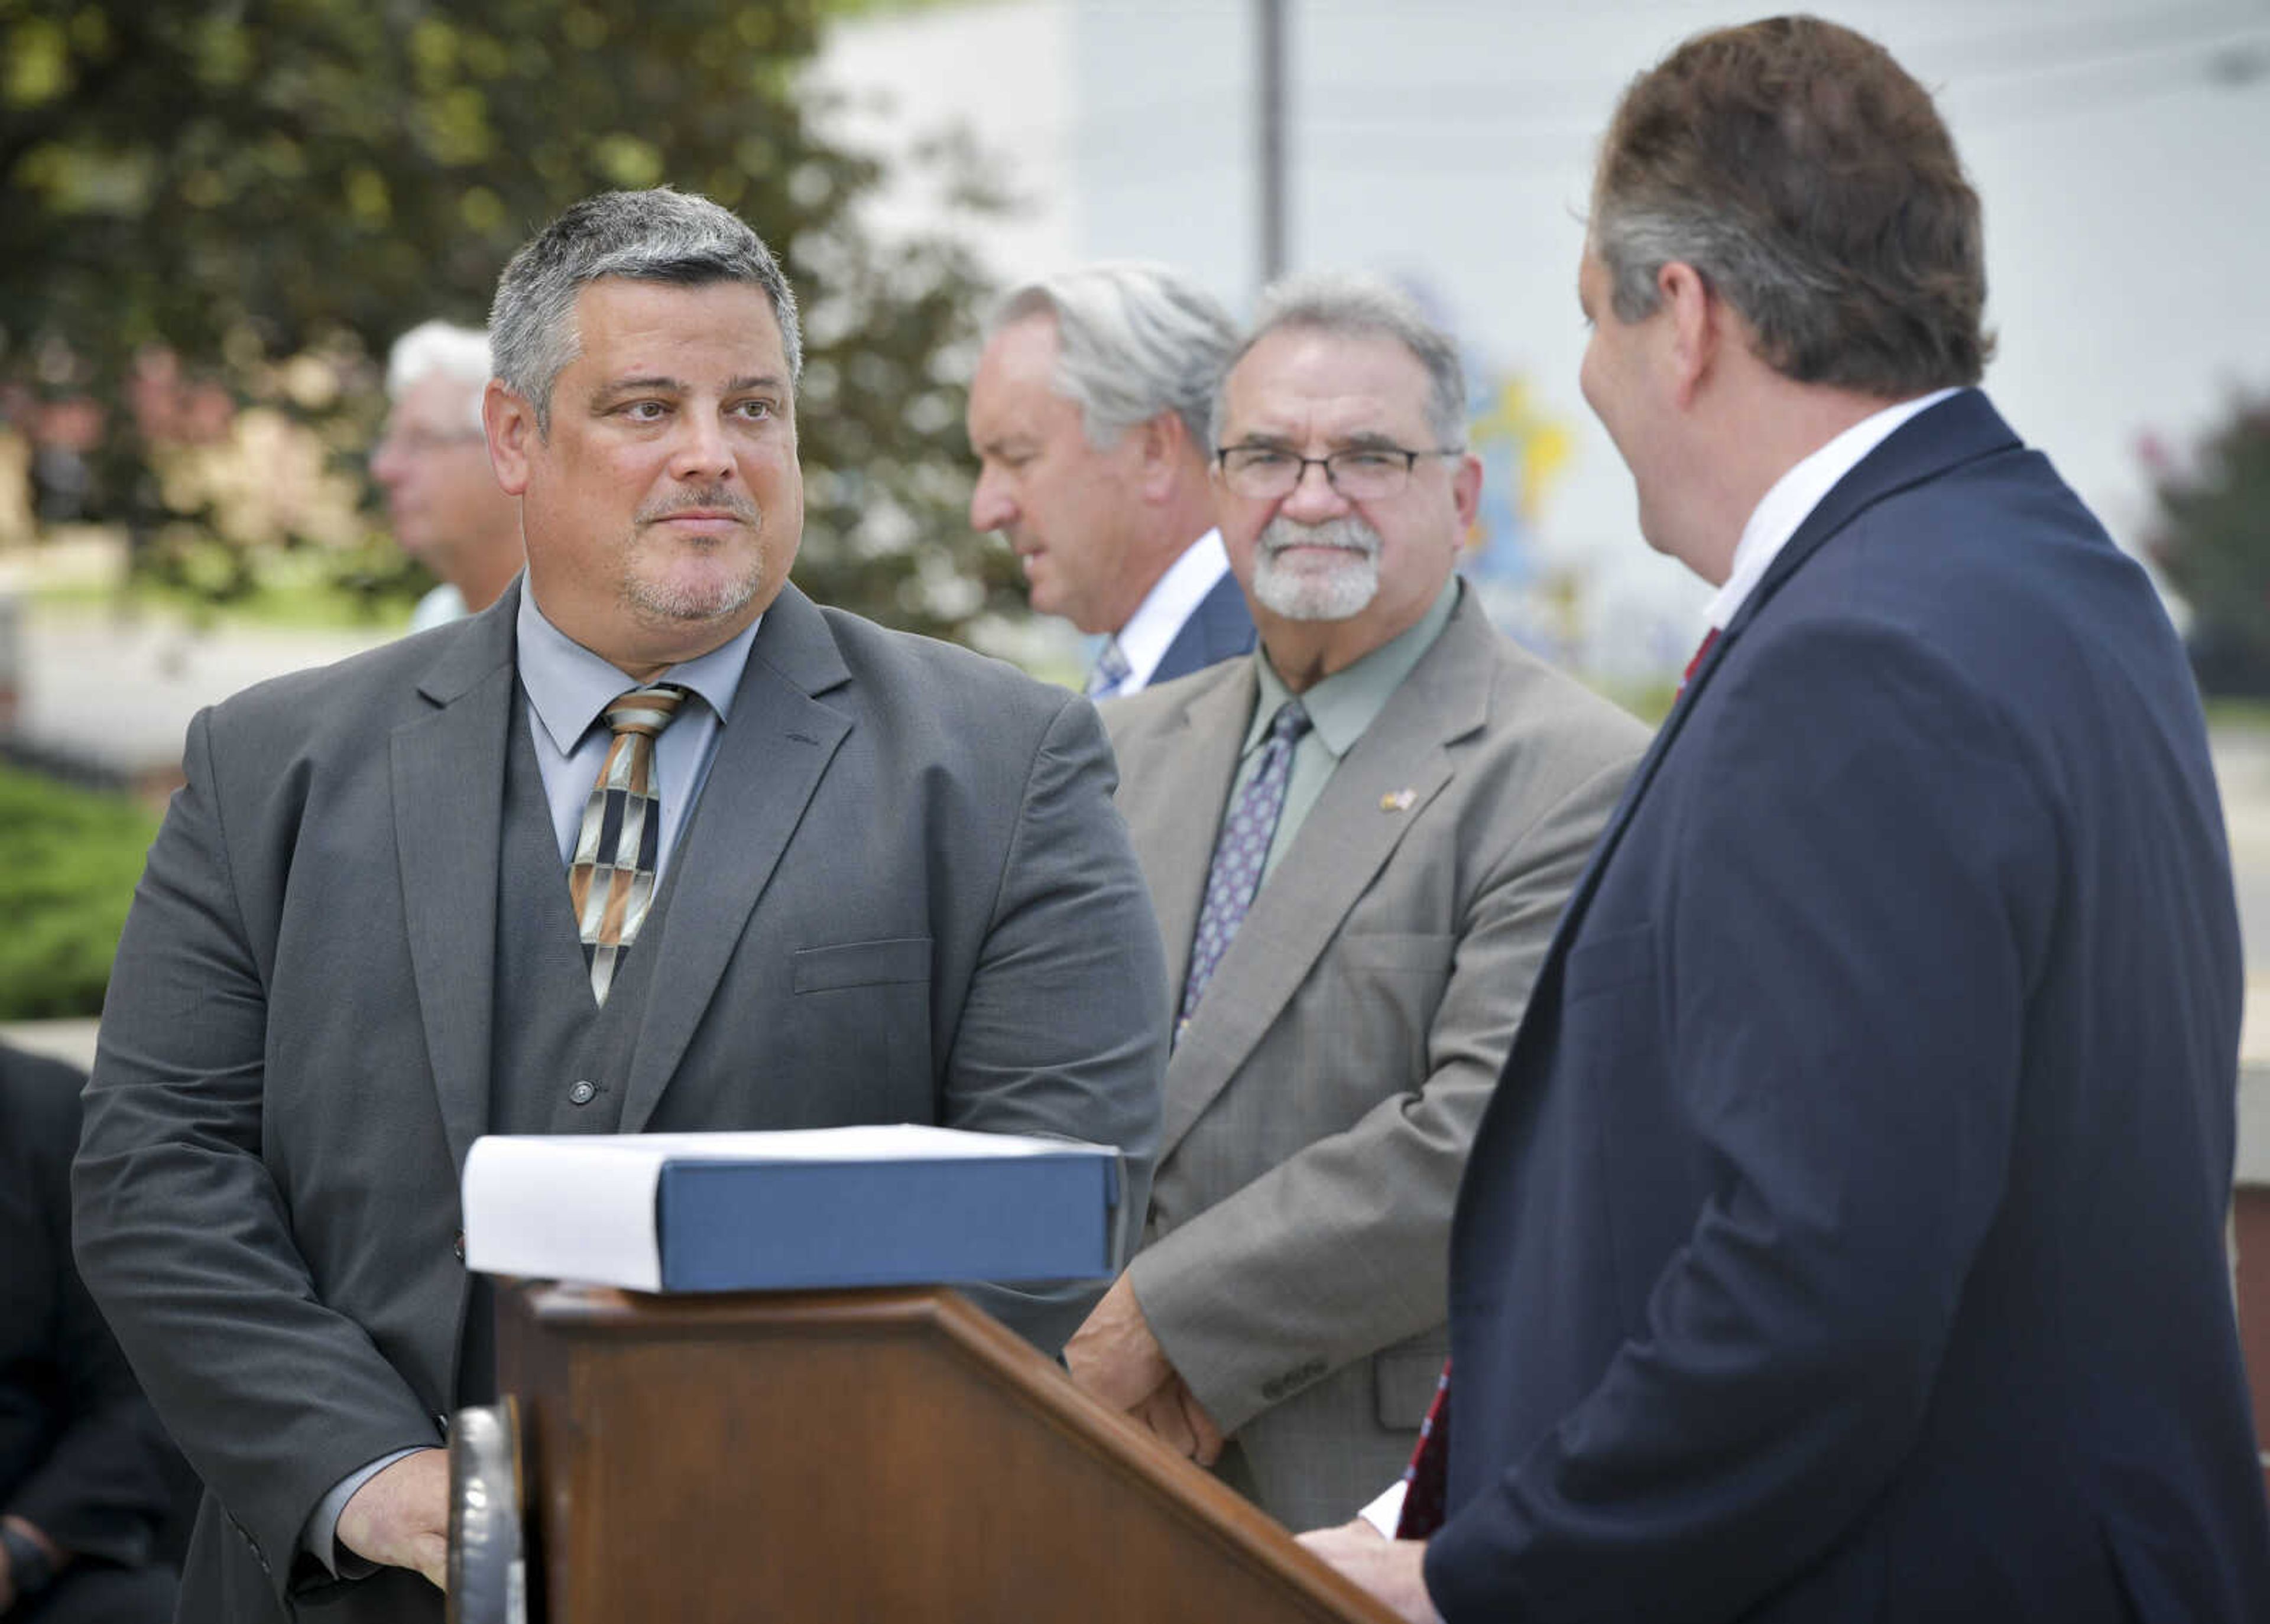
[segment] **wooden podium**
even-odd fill
[[[500,1387],[517,1405],[530,1624],[613,1624],[649,1619],[706,1624],[750,1620],[1391,1620],[1384,1610],[1301,1549],[1277,1524],[1130,1422],[1089,1400],[1051,1363],[952,1291],[936,1287],[797,1294],[655,1296],[592,1287],[500,1283]]]

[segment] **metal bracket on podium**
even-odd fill
[[[519,1415],[514,1400],[508,1397],[497,1405],[469,1407],[457,1411],[450,1438],[450,1494],[446,1624],[527,1624],[527,1565],[523,1531]]]

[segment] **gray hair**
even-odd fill
[[[428,376],[444,376],[464,386],[469,404],[465,414],[472,429],[481,428],[481,395],[493,374],[489,340],[486,332],[434,320],[420,324],[398,337],[389,351],[385,383],[389,399],[397,400]]]
[[[1098,450],[1109,447],[1126,431],[1169,410],[1181,419],[1200,456],[1211,456],[1208,418],[1211,397],[1236,338],[1236,327],[1226,309],[1191,278],[1161,264],[1114,261],[1078,268],[1023,284],[1005,297],[987,327],[988,338],[1015,321],[1042,314],[1054,317],[1059,343],[1054,390],[1079,407],[1087,439]]]
[[[1297,274],[1272,284],[1262,293],[1253,330],[1229,359],[1213,394],[1208,445],[1218,445],[1226,415],[1226,388],[1228,374],[1263,338],[1281,329],[1306,329],[1346,337],[1385,337],[1402,345],[1421,364],[1429,385],[1425,413],[1428,428],[1440,449],[1463,449],[1466,444],[1467,386],[1458,351],[1450,337],[1428,320],[1410,296],[1381,278],[1353,273],[1326,272]]]
[[[597,194],[573,204],[514,256],[500,279],[490,323],[497,378],[533,405],[539,430],[548,434],[552,389],[559,374],[581,351],[573,316],[582,287],[606,276],[695,286],[729,281],[755,285],[767,294],[777,321],[792,383],[801,376],[802,343],[795,299],[775,258],[756,234],[737,216],[708,198],[664,188]]]
[[[1695,267],[1755,329],[1764,332],[1802,331],[1816,348],[1833,334],[1814,332],[1836,314],[1833,306],[1844,278],[1824,261],[1808,261],[1734,217],[1700,204],[1666,208],[1623,209],[1605,204],[1591,221],[1591,245],[1609,277],[1611,307],[1621,323],[1644,321],[1659,308],[1658,275],[1666,264],[1680,261]]]

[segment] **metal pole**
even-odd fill
[[[1281,276],[1286,267],[1286,0],[1256,0],[1258,147],[1259,278],[1264,285]]]

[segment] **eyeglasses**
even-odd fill
[[[1418,459],[1426,456],[1457,456],[1464,455],[1463,447],[1419,450],[1389,447],[1345,449],[1323,457],[1304,457],[1278,448],[1249,445],[1217,449],[1216,456],[1224,484],[1236,495],[1254,500],[1279,500],[1293,494],[1310,465],[1321,466],[1332,488],[1348,501],[1378,501],[1392,497],[1406,488]]]

